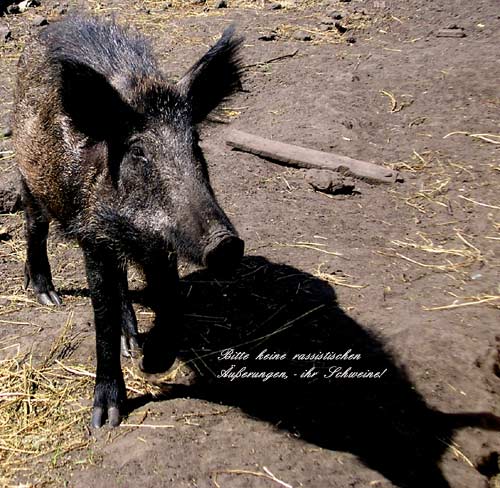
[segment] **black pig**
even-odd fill
[[[120,338],[125,353],[139,347],[136,319],[128,296],[127,262],[136,262],[143,270],[156,323],[142,346],[142,368],[150,372],[166,371],[175,360],[175,331],[165,332],[166,323],[174,320],[178,279],[177,255],[214,269],[235,267],[243,255],[243,242],[217,202],[210,184],[206,162],[199,146],[196,124],[240,85],[239,51],[241,42],[229,27],[216,44],[192,66],[177,84],[169,84],[160,70],[148,44],[142,37],[111,22],[91,18],[75,17],[49,26],[26,48],[19,62],[15,102],[14,128],[17,160],[20,171],[26,222],[27,257],[25,269],[26,287],[30,283],[39,301],[46,305],[60,305],[61,301],[53,286],[46,245],[50,219],[56,220],[66,235],[77,240],[84,253],[87,278],[95,316],[97,367],[92,425],[99,427],[108,419],[112,426],[118,425],[126,396],[120,361]]]

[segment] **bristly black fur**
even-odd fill
[[[169,86],[156,61],[149,42],[138,33],[120,26],[113,21],[106,21],[88,16],[77,15],[50,25],[39,34],[40,39],[47,48],[49,57],[53,64],[61,68],[71,65],[74,72],[87,72],[94,71],[108,81],[119,94],[141,112],[157,112],[165,109],[165,105],[178,105],[177,94],[181,95],[192,107],[192,119],[194,123],[199,123],[225,98],[241,87],[241,66],[240,49],[244,38],[235,35],[235,26],[228,27],[214,46],[191,67],[176,86]],[[140,81],[150,79],[161,81],[161,86],[152,87],[152,92],[142,94],[140,99],[132,101],[134,89]],[[169,103],[165,104],[167,98]]]
[[[223,33],[221,37],[215,45],[191,67],[178,84],[180,91],[185,94],[188,99],[192,101],[193,109],[193,119],[195,123],[199,122],[219,104],[221,100],[230,95],[241,86],[241,66],[240,49],[244,38],[234,36],[234,26],[230,26]]]
[[[149,77],[157,77],[161,75],[151,48],[147,40],[132,30],[123,28],[113,21],[105,21],[92,17],[78,15],[50,25],[39,34],[41,41],[47,46],[50,56],[55,63],[63,61],[87,66],[110,80],[121,78],[121,83],[132,84],[123,88],[129,88],[137,79]]]

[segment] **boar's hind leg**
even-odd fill
[[[118,426],[126,396],[124,381],[120,363],[120,339],[122,327],[121,322],[121,308],[122,298],[120,288],[117,284],[116,279],[122,273],[120,265],[113,255],[105,250],[84,246],[84,250],[87,278],[93,307],[96,333],[96,356],[97,360],[96,377],[92,423],[93,427],[101,427],[107,418],[111,426]]]
[[[49,226],[49,221],[40,205],[28,189],[23,179],[22,182],[22,197],[25,215],[25,225],[27,248],[27,257],[25,265],[25,289],[31,284],[38,301],[44,305],[61,305],[62,303],[60,298],[54,289],[47,252],[47,241]]]
[[[138,339],[137,321],[136,318],[135,313],[128,295],[128,290],[127,273],[124,267],[118,278],[119,282],[118,284],[121,302],[121,324],[122,328],[121,345],[121,352],[124,357],[135,357],[140,350]]]
[[[142,370],[148,373],[160,373],[168,370],[174,362],[178,351],[179,323],[180,316],[179,311],[179,279],[177,267],[177,261],[175,257],[171,256],[162,258],[150,263],[143,264],[147,285],[146,291],[148,302],[155,314],[154,326],[149,332],[143,344],[143,358],[140,366]]]

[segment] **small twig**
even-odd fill
[[[69,372],[78,376],[85,376],[89,377],[94,378],[96,377],[95,373],[92,373],[85,370],[75,369],[67,366],[58,360],[54,361],[65,370]]]
[[[500,206],[491,205],[479,202],[469,198],[462,195],[457,196],[462,199],[466,200],[477,205],[489,208],[500,210]]]
[[[78,376],[85,376],[93,378],[96,378],[96,374],[82,369],[75,369],[67,366],[58,360],[54,361],[62,368],[68,372],[69,372]],[[126,386],[126,389],[130,391],[139,395],[141,395],[145,393],[130,386]]]
[[[268,59],[269,60],[254,63],[245,65],[240,69],[245,70],[254,67],[261,66],[287,58],[293,57],[297,54],[299,50],[298,49],[294,51],[294,52],[276,57]]]
[[[495,144],[500,144],[500,135],[494,134],[483,133],[479,133],[475,134],[464,131],[454,131],[443,136],[443,139],[447,138],[452,135],[456,135],[459,134],[468,136],[474,138],[483,140],[483,141]]]
[[[395,112],[397,106],[397,102],[396,99],[393,94],[387,91],[383,90],[381,90],[380,93],[388,97],[390,97],[389,98],[391,102],[391,106],[390,113]]]
[[[293,488],[291,485],[282,481],[277,478],[265,468],[263,468],[266,472],[263,473],[254,471],[238,469],[218,470],[212,472],[213,476],[213,482],[217,488],[221,488],[217,480],[218,474],[228,474],[245,475],[249,475],[269,479],[287,488]]]
[[[212,375],[215,379],[217,376],[217,375],[203,359],[192,347],[191,350],[195,355],[198,360],[203,364]]]
[[[267,467],[263,466],[263,470],[270,476],[272,477],[273,481],[277,482],[279,484],[287,488],[293,488],[292,485],[289,484],[284,482],[283,481],[278,479]]]
[[[469,136],[471,137],[480,139],[490,143],[496,144],[500,144],[500,139],[500,135],[490,134],[470,134]],[[498,138],[499,140],[491,139],[493,138]]]
[[[320,264],[314,276],[318,277],[318,278],[337,286],[342,286],[355,289],[361,289],[366,287],[369,285],[363,285],[351,284],[347,282],[347,278],[343,276],[336,276],[330,273],[322,272],[321,269],[321,264]]]
[[[326,250],[321,248],[314,245],[303,243],[298,243],[294,244],[284,243],[275,242],[275,244],[281,247],[289,247],[302,248],[309,249],[325,253],[326,254],[337,256],[342,256],[342,254],[337,252],[331,251]]]
[[[398,103],[394,95],[388,91],[382,90],[381,89],[380,93],[390,98],[391,103],[391,107],[390,112],[393,113],[399,112],[404,108],[412,104],[414,100],[406,101],[401,102],[403,103]]]
[[[29,395],[25,393],[19,392],[4,392],[0,393],[0,400],[3,398],[11,398],[24,397],[28,397]]]
[[[0,320],[0,323],[8,324],[21,325],[31,325],[31,323],[29,322],[16,321],[8,320]]]
[[[500,300],[500,296],[487,296],[484,298],[476,301],[459,303],[454,303],[449,305],[434,307],[423,307],[424,310],[429,311],[434,311],[451,309],[481,304],[490,302]]]
[[[176,417],[175,419],[178,420],[184,420],[189,417],[195,417],[200,418],[209,416],[213,416],[224,415],[229,412],[233,410],[234,407],[230,407],[224,409],[213,412],[197,412],[187,413]]]
[[[315,312],[323,308],[326,304],[321,304],[317,306],[289,321],[277,329],[267,334],[246,341],[241,343],[236,344],[231,348],[235,349],[252,344],[259,343],[263,342],[267,340],[271,337],[282,332],[291,327],[297,322]],[[209,357],[222,352],[228,348],[223,348],[217,350],[206,353],[198,357]],[[194,359],[184,362],[187,364],[194,361]]]
[[[157,429],[168,428],[173,428],[177,427],[175,425],[167,424],[157,424],[159,425],[151,424],[146,424],[126,423],[122,423],[121,422],[120,427],[124,427],[143,428]]]
[[[442,439],[438,437],[437,438],[437,439],[449,448],[455,455],[456,456],[466,462],[466,464],[473,468],[475,468],[474,464],[463,452],[459,450],[457,445],[453,442],[449,443]]]

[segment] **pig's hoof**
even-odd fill
[[[102,407],[94,407],[93,410],[91,423],[93,428],[99,428],[103,426],[107,418],[110,426],[115,427],[119,425],[121,419],[118,407],[109,407],[107,411],[107,416],[104,415],[104,411]]]
[[[49,306],[60,306],[62,305],[62,301],[59,296],[55,291],[50,291],[46,292],[36,293],[38,300],[42,305]]]
[[[40,304],[47,306],[62,306],[62,301],[58,294],[54,291],[54,287],[50,275],[50,271],[48,274],[44,273],[30,273],[28,264],[26,264],[24,270],[24,288],[27,289],[31,282],[32,288]]]
[[[136,336],[129,337],[125,335],[121,335],[121,352],[122,356],[129,358],[138,358],[142,352],[142,351]]]
[[[123,379],[100,381],[96,383],[94,399],[94,405],[92,413],[91,423],[92,427],[99,428],[103,426],[107,420],[110,426],[115,427],[119,425],[121,418],[120,409],[123,404],[126,397],[125,388]]]

